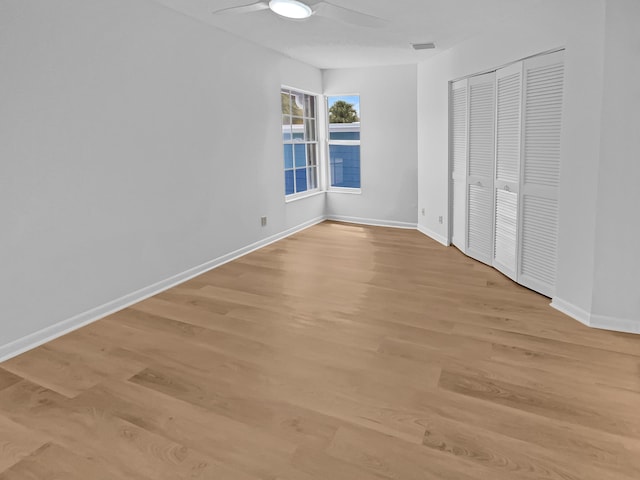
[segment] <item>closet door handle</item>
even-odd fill
[[[483,186],[481,181],[477,181],[476,184],[477,186],[481,187]]]
[[[504,188],[505,191],[510,192],[510,189],[508,185],[505,185]]]

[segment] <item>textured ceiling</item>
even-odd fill
[[[349,25],[342,22],[315,15],[304,21],[293,21],[282,18],[268,10],[236,15],[213,15],[212,11],[252,3],[256,0],[155,0],[164,5],[233,34],[320,68],[339,68],[416,63],[492,28],[495,24],[506,21],[512,15],[534,7],[541,0],[330,0],[333,4],[366,13],[387,20],[386,26],[379,28],[371,28]],[[410,43],[436,42],[436,50],[413,51]]]

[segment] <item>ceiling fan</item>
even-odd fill
[[[262,0],[254,3],[233,7],[226,8],[214,11],[213,14],[217,15],[232,14],[243,14],[255,12],[268,9],[279,15],[290,19],[299,20],[305,19],[315,15],[321,16],[353,25],[374,28],[378,28],[384,26],[387,22],[383,19],[351,9],[333,4],[326,1],[313,1],[308,4],[298,0]]]

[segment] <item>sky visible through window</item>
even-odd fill
[[[328,96],[328,108],[331,108],[336,102],[341,100],[353,105],[357,113],[358,117],[360,117],[360,95],[344,95],[342,96]]]

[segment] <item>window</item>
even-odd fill
[[[328,96],[329,146],[329,160],[331,188],[361,189],[360,157],[360,95],[345,95],[341,96]]]
[[[283,88],[281,92],[282,116],[282,128],[284,157],[285,195],[289,196],[318,189],[318,153],[316,111],[316,96]]]

